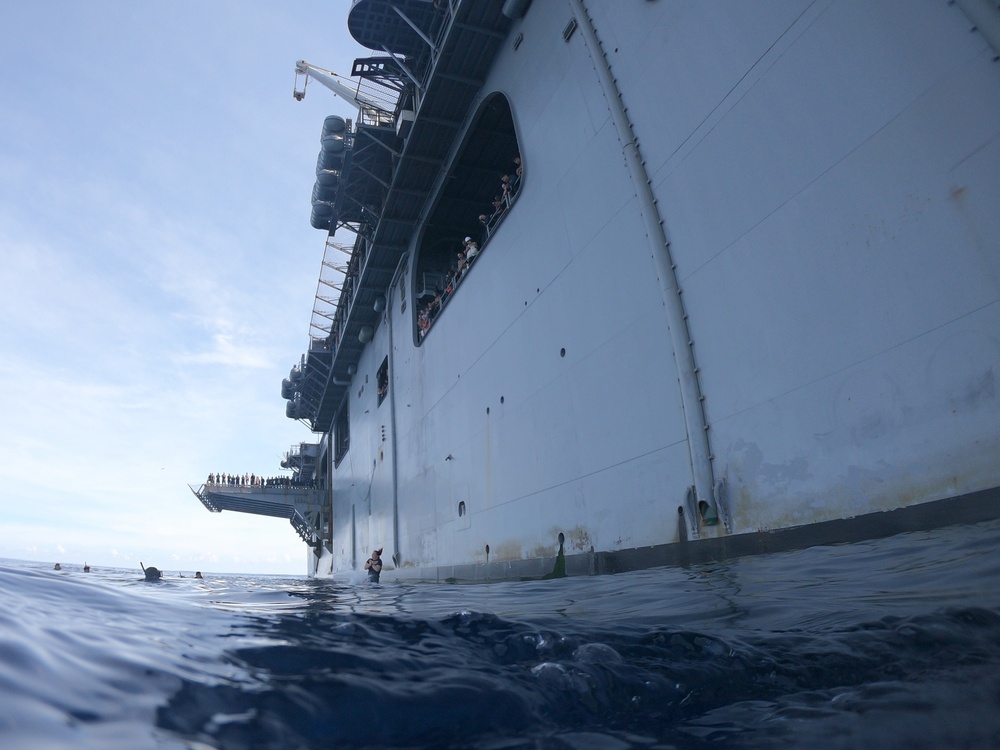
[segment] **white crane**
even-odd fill
[[[361,92],[358,85],[351,85],[348,80],[331,71],[320,68],[303,60],[298,60],[295,66],[295,82],[293,92],[294,98],[299,101],[304,99],[309,78],[314,79],[337,95],[359,108],[360,121],[372,124],[384,124],[392,121],[398,92],[394,92],[390,97],[383,101]],[[300,76],[302,81],[300,86]]]

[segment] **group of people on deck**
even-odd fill
[[[456,254],[456,260],[450,264],[443,281],[430,300],[419,304],[417,318],[419,339],[423,339],[439,314],[480,253],[479,244],[470,236],[466,236]],[[492,212],[480,214],[479,219],[484,228],[484,242],[488,239],[502,216],[510,206],[519,187],[523,168],[520,156],[516,155],[513,160],[516,171],[511,175],[502,175],[500,181],[500,191],[494,199]]]
[[[466,274],[480,252],[478,244],[470,237],[466,237],[462,244],[462,249],[457,252],[455,261],[451,266],[445,276],[443,287],[436,290],[432,300],[422,305],[418,313],[418,330],[421,340],[445,304]]]
[[[263,477],[248,473],[241,475],[222,473],[210,473],[205,484],[213,486],[246,487],[289,488],[311,487],[312,483],[307,481],[289,477]]]

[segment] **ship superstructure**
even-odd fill
[[[1000,220],[994,208],[1000,201],[1000,12],[990,3],[819,1],[768,5],[677,2],[356,0],[347,19],[351,34],[374,55],[354,62],[350,84],[303,60],[298,97],[311,77],[356,102],[357,119],[329,117],[322,125],[310,221],[328,237],[308,350],[282,387],[287,413],[321,437],[314,448],[320,510],[313,515],[311,572],[353,572],[374,546],[386,548],[384,578],[491,579],[605,571],[869,536],[913,525],[985,518],[1000,513]]]

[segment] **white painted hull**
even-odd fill
[[[636,135],[681,292],[707,430],[712,481],[725,483],[722,525],[705,525],[685,500],[696,476],[662,279],[648,237],[645,211],[583,33],[561,38],[576,10],[568,0],[536,0],[507,36],[524,35],[519,47],[503,44],[481,93],[501,92],[509,100],[526,172],[518,199],[424,340],[418,338],[413,301],[420,235],[413,236],[406,275],[387,294],[388,306],[347,390],[351,447],[330,471],[333,523],[328,564],[334,573],[358,570],[372,547],[385,546],[384,578],[538,574],[552,569],[561,533],[569,558],[789,529],[927,503],[1000,487],[1000,62],[958,7],[932,0],[905,4],[864,0],[758,4],[683,2],[586,3]],[[380,405],[373,378],[386,356],[390,362],[390,395]],[[410,304],[401,310],[400,283]]]

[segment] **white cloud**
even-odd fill
[[[308,226],[308,200],[323,115],[351,112],[319,89],[300,105],[289,97],[293,61],[307,56],[343,70],[361,53],[343,30],[349,2],[310,2],[296,10],[223,1],[208,8],[61,4],[55,17],[44,5],[16,4],[4,8],[0,62],[21,74],[0,79],[7,112],[0,120],[0,376],[0,556],[128,567],[166,562],[179,568],[302,574],[307,551],[287,521],[205,510],[186,486],[215,470],[279,474],[278,461],[288,446],[314,437],[284,415],[279,385],[305,344],[324,238]]]
[[[179,362],[186,363],[219,364],[230,366],[258,368],[267,368],[273,364],[263,352],[251,348],[238,346],[233,341],[231,335],[218,333],[212,337],[214,345],[210,351],[203,352],[196,354],[183,354],[179,356]]]

